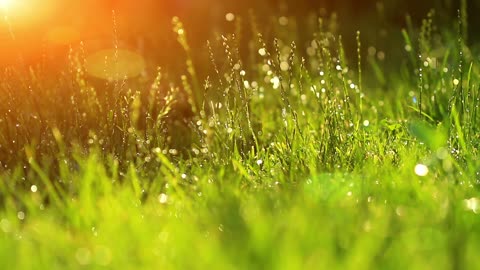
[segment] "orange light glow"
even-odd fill
[[[103,79],[114,80],[121,80],[141,75],[145,65],[141,46],[153,44],[160,36],[163,40],[165,32],[170,34],[170,29],[157,32],[152,31],[154,25],[170,25],[171,14],[165,13],[169,10],[173,13],[174,5],[168,3],[178,1],[144,0],[137,1],[125,0],[0,0],[0,71],[4,66],[17,65],[34,65],[51,61],[55,65],[63,65],[71,49],[82,47],[82,53],[87,59],[87,70],[89,75]],[[167,52],[162,51],[158,54],[169,56]]]
[[[8,16],[9,22],[15,25],[28,25],[35,24],[39,22],[43,21],[49,18],[53,12],[56,6],[54,0],[0,0],[0,12],[3,11],[4,15]]]
[[[46,33],[44,40],[48,42],[49,44],[54,45],[67,45],[72,44],[77,41],[79,40],[80,35],[76,29],[70,26],[57,26],[49,29]]]

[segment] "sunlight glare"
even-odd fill
[[[55,13],[55,10],[61,7],[60,4],[60,0],[0,0],[0,13],[5,13],[2,15],[8,15],[10,22],[11,23],[17,26],[35,27],[39,25],[43,25],[47,20],[51,20]]]
[[[11,5],[12,0],[0,0],[0,9],[5,10],[5,11],[8,10],[8,9]]]

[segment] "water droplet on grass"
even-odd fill
[[[11,223],[6,219],[1,219],[0,222],[0,229],[5,233],[9,233],[11,230]]]
[[[235,15],[232,13],[227,13],[225,16],[226,20],[230,22],[234,21],[235,19]]]
[[[20,220],[24,220],[25,218],[25,213],[23,211],[19,211],[17,214],[17,218]]]
[[[158,199],[161,204],[163,204],[167,203],[168,199],[168,195],[167,195],[163,193],[159,195]]]
[[[284,61],[280,63],[280,69],[283,71],[288,71],[289,69],[289,64],[286,62]]]
[[[273,84],[273,88],[275,89],[278,89],[280,86],[280,81],[279,77],[276,76],[274,77],[269,81]]]
[[[288,18],[284,16],[280,17],[278,21],[279,21],[279,24],[283,26],[287,26],[289,22]]]
[[[467,210],[470,210],[476,214],[480,213],[480,199],[476,198],[472,198],[464,200],[464,204]]]
[[[400,217],[405,215],[405,211],[403,207],[402,206],[398,206],[395,211],[396,215]]]
[[[417,164],[415,167],[414,172],[415,170],[415,174],[422,177],[427,175],[429,172],[429,170],[427,166],[423,164]]]
[[[264,48],[260,48],[258,51],[258,52],[261,56],[265,56],[266,54],[266,49]]]

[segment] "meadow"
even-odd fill
[[[194,26],[186,27],[178,17],[172,18],[171,34],[179,49],[171,63],[164,68],[130,50],[122,49],[114,23],[112,49],[91,57],[84,42],[69,48],[63,68],[46,61],[28,67],[21,61],[0,71],[0,269],[476,269],[480,263],[480,204],[479,117],[480,91],[479,46],[474,44],[465,0],[455,16],[444,16],[442,11],[432,10],[417,23],[407,15],[402,25],[386,24],[369,32],[368,26],[380,22],[367,18],[361,31],[332,12],[313,12],[307,16],[259,16],[254,12],[225,14],[224,25],[203,38],[202,45],[191,46],[190,38],[197,38]]]

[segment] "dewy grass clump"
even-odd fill
[[[177,17],[173,19],[173,30],[183,52],[175,56],[184,68],[180,73],[149,66],[137,77],[131,78],[115,65],[105,67],[109,74],[123,74],[103,81],[98,58],[94,76],[89,75],[87,57],[83,43],[68,52],[68,66],[54,77],[41,66],[24,69],[20,67],[5,68],[0,75],[0,269],[149,269],[153,268],[186,269],[469,269],[480,263],[476,252],[480,248],[478,132],[479,80],[477,48],[467,46],[465,13],[460,13],[456,28],[439,30],[433,10],[417,30],[411,22],[406,29],[387,29],[404,39],[393,48],[376,48],[368,39],[369,33],[359,31],[348,38],[339,34],[339,22],[335,15],[299,19],[294,17],[271,17],[270,23],[264,24],[252,12],[249,16],[227,13],[226,20],[233,31],[213,34],[205,47],[190,47],[188,39],[195,30],[186,28]],[[139,61],[137,54],[118,49],[116,36],[115,49],[108,52],[111,59],[127,53]]]

